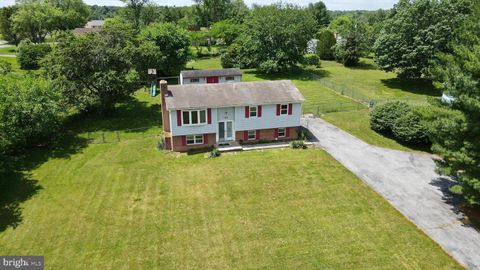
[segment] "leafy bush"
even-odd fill
[[[209,154],[209,158],[213,158],[220,157],[221,153],[218,148],[214,148]]]
[[[411,110],[410,106],[404,102],[397,101],[395,102],[390,102],[376,106],[373,110],[370,115],[370,124],[372,129],[378,132],[383,133],[391,133],[393,129],[393,126],[397,119]]]
[[[29,77],[23,78],[4,76],[0,78],[0,153],[33,146],[36,144],[43,143],[51,139],[52,135],[59,129],[62,119],[65,110],[62,105],[61,95],[51,87],[50,82],[39,78]]]
[[[427,122],[424,120],[427,114],[428,109],[423,108],[421,109],[413,108],[405,102],[395,101],[397,102],[390,102],[376,106],[370,116],[370,124],[373,130],[382,133],[392,135],[401,142],[412,144],[425,144],[429,142],[428,133]]]
[[[320,57],[316,54],[305,54],[303,57],[303,64],[308,65],[314,66],[316,67],[320,67]]]
[[[10,72],[12,71],[12,65],[8,62],[2,59],[0,59],[0,73],[1,75],[5,75]]]
[[[294,149],[307,149],[307,146],[303,140],[299,140],[295,141],[292,141],[290,144],[291,148]]]
[[[421,115],[415,111],[411,111],[405,114],[401,115],[396,120],[392,128],[392,132],[395,137],[402,142],[413,144],[423,144],[428,142],[427,132],[427,128],[422,122]]]
[[[277,73],[290,68],[286,68],[286,66],[281,64],[274,60],[267,60],[263,62],[258,66],[258,71],[262,73],[270,74]]]
[[[19,44],[18,51],[18,55],[17,59],[19,63],[21,68],[27,70],[32,70],[40,68],[40,62],[51,50],[51,45],[43,43],[39,44],[35,44],[28,40],[24,40]]]

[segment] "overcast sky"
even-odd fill
[[[385,9],[391,8],[398,0],[323,0],[329,10],[375,10],[380,8]],[[191,0],[152,0],[160,5],[174,5],[181,6],[190,5],[194,2]],[[90,5],[96,4],[99,5],[122,5],[122,2],[118,0],[82,0],[86,3]],[[244,0],[246,4],[250,5],[254,3],[259,4],[266,4],[280,2],[276,0]],[[294,3],[301,5],[305,5],[311,2],[316,2],[313,0],[286,0],[282,2]],[[14,4],[15,0],[0,0],[0,7]]]

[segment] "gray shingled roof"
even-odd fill
[[[99,28],[75,28],[73,31],[74,34],[79,35],[88,33],[97,32],[101,31],[101,29]]]
[[[240,69],[236,68],[226,68],[228,69],[208,70],[189,70],[181,71],[183,78],[194,78],[199,77],[218,76],[235,76],[242,75],[242,73]]]
[[[278,104],[285,103],[303,103],[305,99],[300,92],[291,81],[285,80],[279,81],[248,82],[224,84],[196,84],[168,86],[169,94],[166,98],[166,104],[167,110],[228,107],[252,105]]]

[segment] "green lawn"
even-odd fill
[[[365,106],[348,97],[343,95],[324,85],[324,81],[339,87],[354,91],[359,96],[382,100],[387,99],[407,98],[414,102],[426,101],[426,97],[439,94],[432,86],[421,81],[404,81],[396,83],[395,74],[376,70],[371,59],[362,59],[362,65],[358,68],[346,68],[336,62],[328,61],[322,61],[322,67],[301,69],[287,74],[273,75],[264,75],[251,70],[244,70],[243,81],[273,80],[286,79],[292,80],[306,99],[303,108],[303,113],[312,113],[319,115],[326,120],[370,144],[382,147],[406,151],[417,150],[399,143],[392,139],[377,133],[370,128],[369,121],[369,109]],[[210,69],[221,68],[220,59],[216,58],[204,58],[200,60],[190,62],[187,67],[197,69]]]
[[[11,45],[13,46],[4,47],[0,47],[0,56],[1,54],[8,55],[15,55],[16,53],[16,46],[15,46]]]
[[[360,67],[347,68],[340,64],[333,61],[322,61],[322,66],[321,70],[324,72],[325,76],[321,79],[334,84],[339,88],[348,91],[353,91],[355,95],[369,99],[379,100],[392,99],[400,99],[404,98],[414,100],[424,100],[430,96],[441,96],[441,92],[433,86],[430,82],[422,80],[398,80],[395,73],[388,73],[377,69],[372,59],[362,58]]]
[[[373,131],[370,127],[369,120],[369,116],[370,110],[366,109],[363,110],[338,112],[323,114],[322,118],[327,121],[347,132],[354,135],[369,144],[402,151],[430,151],[424,148],[419,149],[418,147],[413,148],[399,143],[392,139]]]
[[[17,163],[25,169],[25,175],[11,175],[16,184],[0,191],[0,255],[43,255],[48,269],[281,269],[461,269],[461,267],[439,247],[377,194],[322,150],[275,150],[226,154],[216,159],[205,159],[203,155],[188,155],[166,154],[156,149],[157,137],[144,137],[142,133],[131,132],[129,140],[118,143],[88,144],[83,135],[88,131],[101,130],[108,133],[117,128],[151,126],[150,132],[159,134],[160,128],[159,100],[151,98],[144,92],[139,92],[136,98],[119,107],[116,113],[107,117],[94,117],[72,120],[71,133],[56,147],[31,152],[26,159]],[[9,226],[16,223],[16,229]]]
[[[19,69],[20,67],[18,63],[16,58],[10,57],[1,57],[0,55],[0,60],[3,60],[11,64],[13,69]]]

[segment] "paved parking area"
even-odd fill
[[[377,147],[368,144],[319,118],[303,118],[302,123],[317,139],[316,144],[325,150],[347,168],[354,173],[386,199],[397,209],[435,241],[447,252],[468,269],[480,269],[480,232],[473,227],[462,222],[463,216],[454,205],[453,198],[449,196],[448,187],[452,185],[452,181],[435,173],[435,164],[430,155],[405,152]]]

